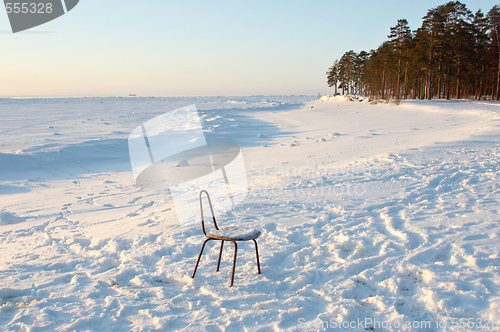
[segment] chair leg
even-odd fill
[[[253,239],[254,243],[255,243],[256,255],[258,270],[258,274],[261,274],[260,265],[259,259],[258,248],[257,243],[255,239]]]
[[[232,241],[235,247],[234,257],[233,264],[233,268],[232,272],[231,283],[230,287],[234,286],[233,285],[234,280],[235,268],[237,256],[237,245],[235,241]]]
[[[197,268],[199,264],[199,262],[201,258],[205,245],[209,240],[212,240],[209,238],[207,238],[204,242],[201,248],[200,253],[195,266],[192,276],[192,278],[194,278]]]
[[[222,240],[221,244],[219,257],[216,271],[219,271],[220,264],[221,260],[222,252],[223,252],[223,248],[224,240]]]

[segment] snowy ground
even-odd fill
[[[498,223],[500,206],[500,104],[493,102],[446,101],[409,101],[397,106],[328,98],[272,97],[31,99],[0,99],[0,304],[0,329],[18,331],[152,330],[221,331],[341,330],[424,331],[500,330],[500,227]],[[195,103],[201,114],[207,139],[232,141],[242,147],[249,180],[249,195],[242,204],[222,218],[219,223],[260,228],[264,234],[258,239],[262,273],[257,275],[253,244],[240,243],[234,287],[229,287],[233,246],[225,246],[221,271],[215,272],[219,246],[209,241],[195,279],[190,278],[203,238],[200,226],[180,227],[168,192],[141,189],[135,186],[128,157],[127,136],[137,126],[163,112]]]

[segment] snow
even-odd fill
[[[290,96],[256,96],[252,97],[10,99],[0,99],[0,199],[0,326],[9,330],[74,331],[92,330],[281,331],[351,330],[363,331],[367,328],[383,331],[461,331],[459,318],[469,322],[469,330],[480,330],[479,323],[495,330],[500,318],[500,180],[500,104],[496,102],[452,101],[406,101],[397,106],[391,103],[374,105],[362,98]],[[248,179],[249,194],[237,207],[217,220],[220,226],[261,230],[258,241],[262,274],[257,274],[253,242],[239,242],[234,286],[229,288],[233,250],[231,244],[225,245],[220,272],[215,272],[220,247],[213,240],[208,243],[194,279],[190,277],[204,238],[200,225],[180,226],[169,191],[139,188],[135,183],[128,151],[128,135],[142,124],[169,111],[195,104],[201,117],[206,140],[232,142],[240,145]]]

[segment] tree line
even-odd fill
[[[352,50],[344,53],[342,57],[334,62],[327,72],[328,85],[335,88],[335,94],[341,89],[342,93],[363,95],[378,99],[394,99],[468,98],[472,97],[478,99],[485,96],[500,100],[500,7],[496,5],[485,15],[480,9],[474,14],[463,4],[458,1],[451,1],[445,4],[429,10],[423,18],[422,26],[415,31],[411,30],[406,19],[400,19],[395,26],[390,28],[388,39],[375,50],[357,53]]]

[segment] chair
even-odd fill
[[[216,272],[219,271],[224,242],[225,241],[231,241],[234,245],[235,249],[234,253],[233,266],[230,288],[233,286],[236,262],[237,254],[237,241],[247,241],[252,240],[255,244],[258,274],[261,274],[257,242],[255,239],[261,235],[261,231],[254,229],[249,230],[238,228],[219,228],[217,224],[209,194],[206,190],[201,190],[199,196],[201,216],[202,231],[207,238],[203,243],[192,276],[194,278],[206,243],[211,240],[218,240],[222,241],[221,244],[218,262]],[[205,229],[203,211],[202,194],[205,193],[208,200],[214,224],[215,230],[207,233]]]

